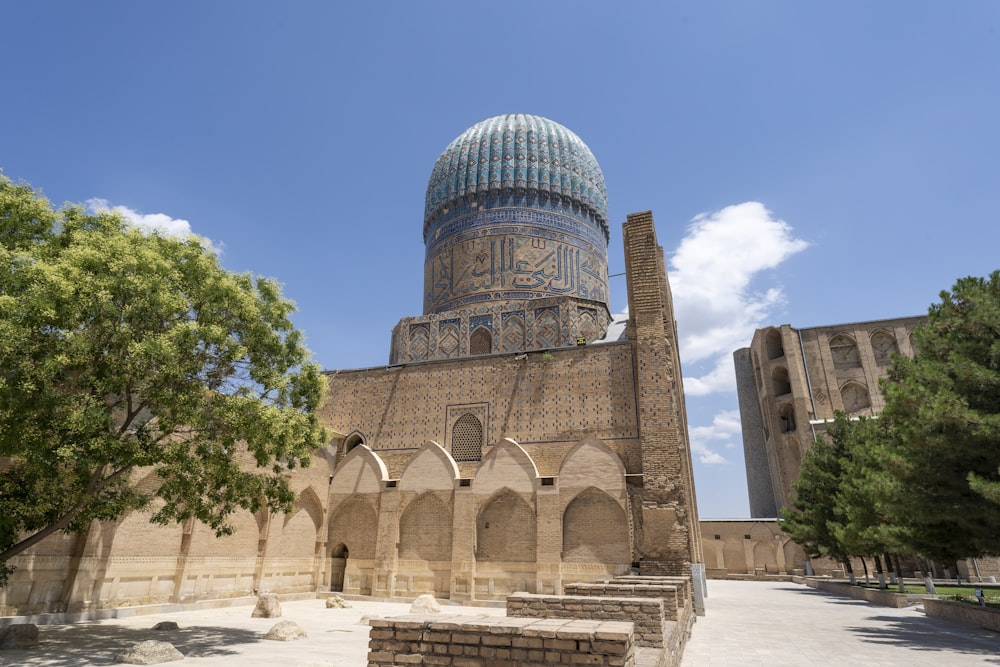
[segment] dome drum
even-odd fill
[[[425,316],[481,303],[556,297],[580,298],[608,304],[607,252],[608,235],[606,186],[599,165],[587,146],[577,136],[559,124],[537,116],[509,115],[487,119],[467,130],[448,146],[437,160],[428,185],[425,205],[424,238],[426,244],[424,310]]]

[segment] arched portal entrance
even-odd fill
[[[343,592],[346,567],[349,554],[347,546],[342,543],[334,547],[331,554],[331,567],[330,590],[334,592]]]

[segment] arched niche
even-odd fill
[[[778,329],[772,328],[765,334],[765,348],[768,360],[774,360],[785,356],[781,334]]]
[[[834,365],[836,369],[842,369],[859,368],[861,364],[860,354],[856,343],[854,339],[846,334],[839,334],[830,339],[830,350]]]
[[[330,485],[330,492],[337,494],[379,493],[384,486],[384,482],[388,479],[387,468],[382,460],[370,449],[364,445],[359,445],[348,453],[334,475]]]
[[[450,504],[446,503],[435,492],[427,492],[420,495],[406,505],[400,516],[399,531],[399,558],[406,560],[451,561],[453,513]]]
[[[506,487],[520,493],[533,493],[538,472],[533,460],[528,453],[510,438],[505,438],[485,456],[478,466],[472,488],[477,495],[491,495],[500,489]]]
[[[398,486],[401,491],[414,491],[419,492],[431,490],[450,491],[454,488],[455,481],[459,476],[459,470],[454,460],[448,452],[437,443],[432,441],[427,441],[410,460],[407,464],[400,478]]]
[[[782,433],[790,433],[796,431],[796,424],[794,406],[790,403],[786,403],[782,405],[778,409],[780,424]]]
[[[631,554],[627,516],[621,504],[604,491],[595,487],[590,487],[575,496],[565,509],[562,522],[562,560],[566,562],[616,564],[627,564],[631,562]]]
[[[364,498],[354,497],[347,500],[334,509],[329,526],[327,543],[337,545],[343,545],[352,558],[371,559],[375,557],[378,515],[372,504]]]
[[[477,516],[476,531],[476,560],[480,562],[532,562],[536,560],[537,546],[536,538],[537,530],[537,521],[534,509],[526,500],[509,488],[503,488],[490,498],[482,507]]]
[[[780,366],[773,369],[772,374],[772,388],[775,396],[781,396],[791,394],[791,386],[787,369]]]
[[[893,354],[898,354],[899,350],[895,336],[884,330],[877,330],[871,336],[871,345],[876,364],[880,366],[886,366],[891,364],[891,358]]]
[[[871,406],[870,394],[865,386],[857,382],[847,382],[841,389],[841,395],[845,412],[853,415],[862,413],[868,411]]]
[[[364,435],[358,431],[354,431],[344,439],[343,450],[343,454],[345,455],[349,453],[355,448],[360,445],[365,445],[365,440]]]

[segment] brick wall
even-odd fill
[[[564,593],[569,596],[603,597],[607,596],[619,598],[642,599],[658,599],[663,601],[663,613],[666,620],[677,621],[679,616],[679,610],[684,608],[683,588],[679,591],[677,585],[667,584],[615,583],[572,583],[564,585]]]
[[[585,435],[597,436],[620,455],[629,473],[640,473],[631,345],[624,342],[554,349],[525,355],[504,354],[478,358],[409,364],[404,367],[328,372],[329,393],[321,413],[324,424],[343,434],[361,433],[365,443],[383,457],[391,478],[399,478],[413,453],[428,440],[434,440],[449,450],[448,409],[469,404],[484,405],[483,442],[487,449],[507,436],[519,442],[535,460],[541,475],[555,475],[565,454]]]
[[[663,648],[664,642],[665,600],[657,598],[620,597],[552,596],[518,593],[507,597],[506,608],[508,617],[561,618],[583,618],[590,620],[634,622],[634,636],[636,645]]]
[[[612,621],[454,616],[420,616],[414,615],[370,620],[368,667],[388,667],[394,665],[433,665],[449,667],[491,667],[495,665],[517,665],[521,667],[548,667],[552,665],[593,665],[611,667],[635,667],[634,626],[630,623]]]

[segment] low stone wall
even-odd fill
[[[616,580],[606,583],[573,583],[564,585],[564,594],[571,596],[635,598],[657,598],[664,600],[663,609],[665,620],[679,621],[687,600],[679,594],[677,586],[673,584],[635,583],[620,583]]]
[[[664,648],[664,600],[650,598],[550,596],[521,593],[508,596],[506,603],[507,617],[564,618],[583,618],[589,620],[634,622],[634,637],[637,645]]]
[[[693,600],[693,582],[689,577],[679,576],[652,576],[630,575],[624,575],[610,579],[606,579],[599,583],[605,583],[624,584],[628,583],[645,584],[663,584],[676,586],[678,590],[678,597],[682,600]]]
[[[977,607],[970,604],[954,601],[926,598],[924,602],[924,609],[927,617],[939,618],[994,631],[1000,633],[1000,611],[989,608]]]
[[[410,615],[381,619],[371,619],[368,667],[387,667],[397,665],[429,665],[455,667],[490,667],[501,664],[510,664],[522,667],[547,667],[551,665],[593,665],[609,667],[635,667],[634,624],[625,622],[513,617],[418,615]]]
[[[920,595],[910,595],[889,590],[868,588],[845,583],[805,577],[807,578],[796,578],[795,581],[823,591],[866,601],[880,606],[900,608],[918,604],[925,597]]]

